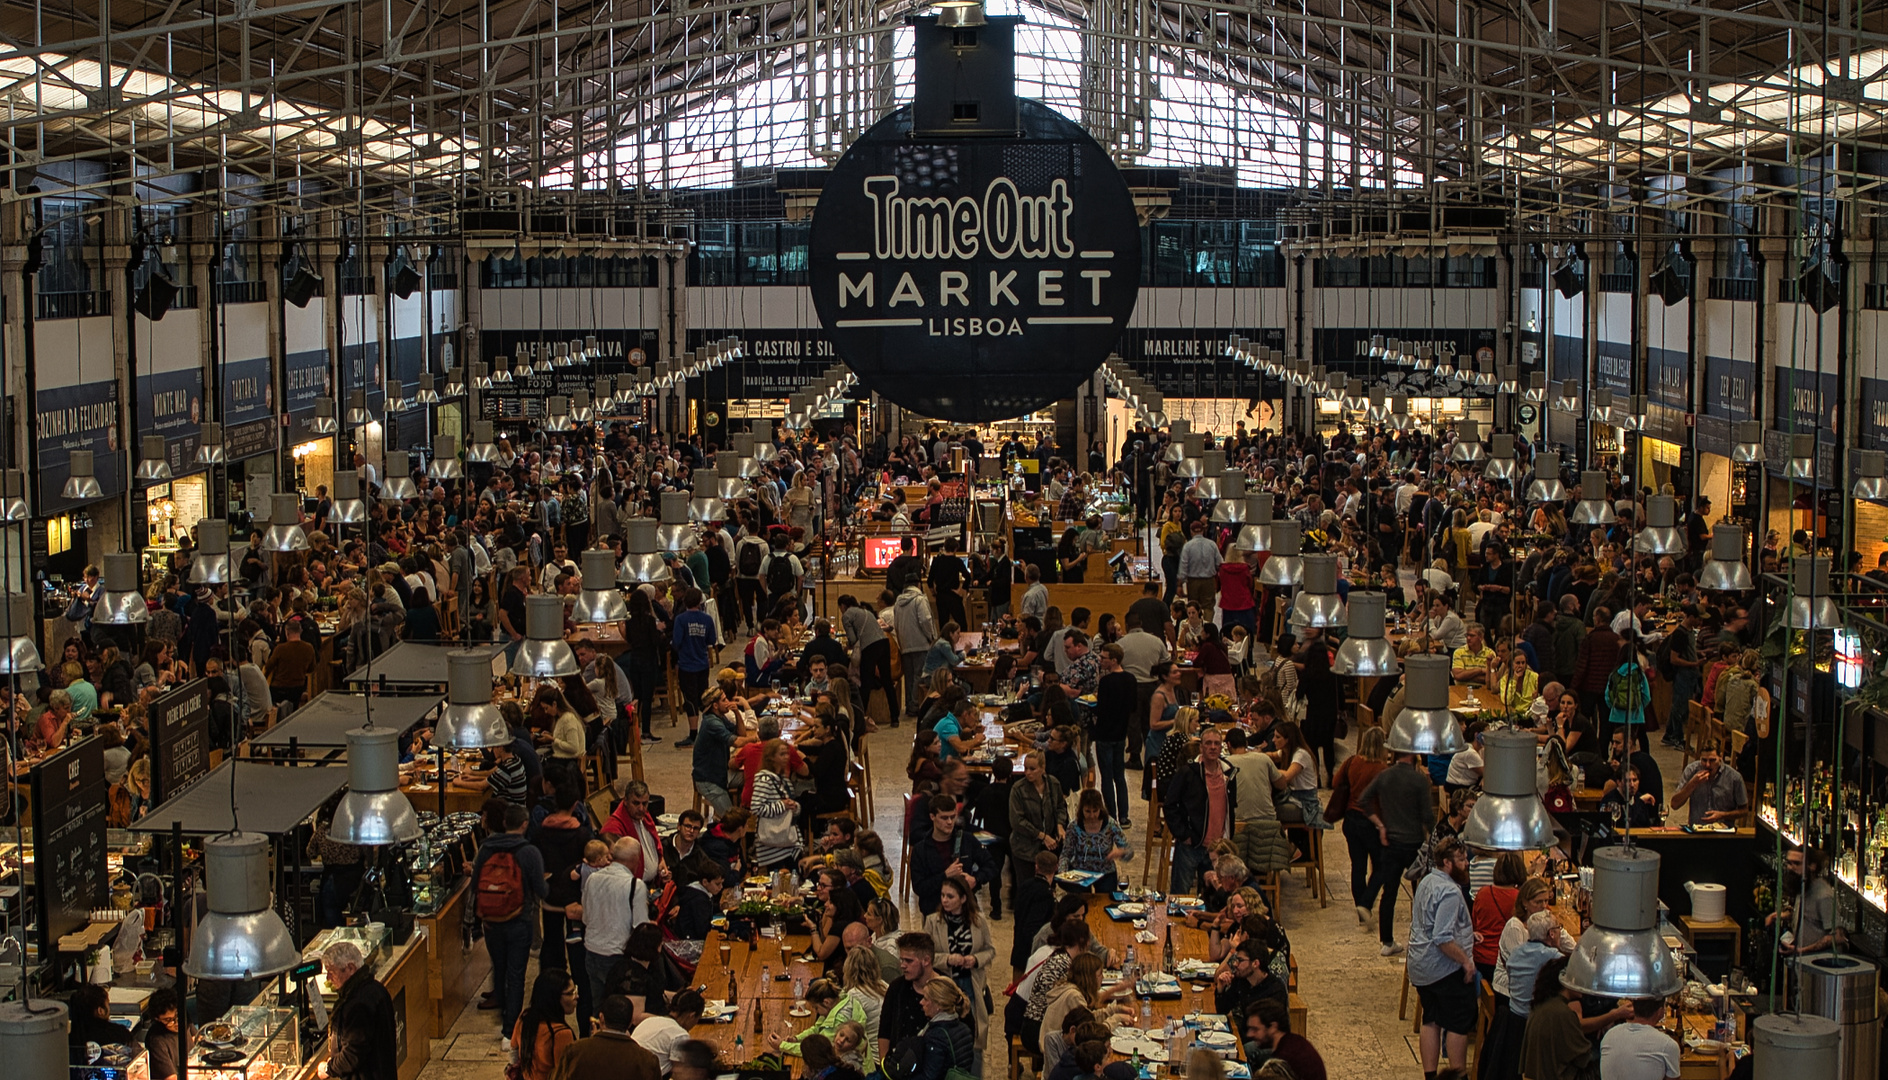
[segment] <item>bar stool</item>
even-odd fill
[[[1325,877],[1322,842],[1323,830],[1314,827],[1303,821],[1293,822],[1280,822],[1288,840],[1294,840],[1294,834],[1302,833],[1305,841],[1297,846],[1300,853],[1289,865],[1288,869],[1304,868],[1308,888],[1318,900],[1321,908],[1328,906],[1328,891]]]
[[[1171,860],[1172,841],[1164,822],[1164,811],[1159,792],[1160,780],[1156,777],[1151,782],[1152,797],[1148,804],[1147,834],[1142,876],[1140,886],[1147,889],[1151,874],[1157,883],[1168,880]],[[1150,761],[1146,767],[1151,770],[1152,765]]]

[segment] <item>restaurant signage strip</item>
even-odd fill
[[[160,804],[178,794],[210,771],[210,719],[211,689],[208,679],[197,679],[173,690],[153,701],[149,713],[152,748],[151,805]]]
[[[1151,381],[1157,391],[1170,398],[1228,398],[1248,400],[1255,397],[1277,398],[1283,395],[1283,382],[1224,354],[1227,340],[1234,335],[1246,337],[1262,348],[1284,348],[1283,329],[1235,328],[1162,328],[1134,327],[1123,332],[1117,350],[1127,365]]]
[[[521,347],[537,362],[552,359],[558,346],[596,336],[601,357],[594,361],[583,361],[560,368],[541,368],[532,374],[480,392],[480,401],[485,419],[543,418],[549,396],[573,397],[577,390],[591,391],[598,375],[613,376],[653,364],[657,341],[656,331],[633,328],[610,328],[506,329],[481,331],[480,353],[489,370],[501,356],[514,364]]]
[[[919,56],[916,100],[878,120],[837,162],[823,185],[809,234],[810,291],[821,323],[865,388],[922,415],[958,422],[1002,420],[1037,410],[1073,392],[1107,357],[1135,309],[1141,268],[1141,231],[1132,196],[1106,151],[1077,124],[992,77],[1010,57],[1017,18],[992,17],[969,38],[922,16],[913,20]],[[957,99],[965,133],[918,128],[918,120],[941,94]],[[928,59],[941,50],[955,55],[955,75]],[[1014,108],[1013,126],[979,122]]]
[[[312,429],[316,400],[332,397],[332,375],[329,354],[324,348],[286,354],[285,359],[287,394],[283,404],[290,421],[289,436],[291,442],[297,444],[331,436],[316,433]],[[344,400],[340,405],[344,411],[346,404]]]
[[[29,778],[33,801],[33,873],[42,962],[57,956],[59,938],[88,926],[91,912],[109,905],[110,889],[106,856],[108,797],[101,738],[87,737],[33,765]]]
[[[275,389],[271,361],[267,357],[228,361],[223,366],[223,393],[222,408],[226,456],[233,461],[275,450],[278,424],[274,413]]]
[[[1496,331],[1491,328],[1406,327],[1402,328],[1366,327],[1322,327],[1315,331],[1315,359],[1331,373],[1370,379],[1396,370],[1413,377],[1419,374],[1414,369],[1368,355],[1374,338],[1397,339],[1404,351],[1413,351],[1427,344],[1437,360],[1447,359],[1451,364],[1475,369],[1484,359],[1492,361],[1495,355]]]
[[[200,470],[194,459],[199,448],[204,394],[203,372],[201,368],[193,368],[139,376],[140,434],[160,434],[165,437],[167,462],[174,474],[182,476]]]
[[[61,494],[69,474],[70,453],[74,450],[91,450],[94,454],[94,473],[106,499],[122,494],[124,481],[123,457],[118,437],[118,387],[115,379],[40,391],[36,395],[35,438],[35,479],[39,488],[34,505],[39,514],[50,516],[82,504],[80,500],[67,499]]]

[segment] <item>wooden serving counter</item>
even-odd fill
[[[466,947],[461,927],[465,905],[468,901],[470,880],[469,875],[458,884],[436,914],[418,918],[416,922],[426,941],[426,997],[432,1030],[437,1036],[449,1031],[467,1005],[477,997],[491,969],[489,954],[484,947],[476,943]]]
[[[395,947],[375,966],[373,977],[383,985],[393,1002],[398,1080],[415,1080],[430,1060],[431,1041],[442,1028],[437,1028],[427,983],[427,966],[425,958],[432,935],[416,927],[416,932],[405,942]],[[300,1075],[300,1080],[309,1080],[317,1075],[317,1064],[328,1059],[326,1040],[309,1059]]]

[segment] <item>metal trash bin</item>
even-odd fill
[[[1834,1080],[1875,1080],[1879,1073],[1880,1049],[1880,1024],[1877,1004],[1879,972],[1875,963],[1847,955],[1820,952],[1796,961],[1801,1011],[1837,1022],[1841,1035],[1841,1067]]]

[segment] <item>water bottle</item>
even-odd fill
[[[772,980],[770,966],[763,963],[760,980],[761,987],[762,987],[761,993],[764,997],[766,993],[766,987],[769,986]]]
[[[1140,1001],[1141,1026],[1145,1029],[1151,1028],[1152,1020],[1152,1002],[1151,995],[1143,994]]]
[[[1186,1038],[1183,1030],[1177,1024],[1172,1026],[1168,1034],[1166,1043],[1170,1073],[1176,1077],[1185,1073]]]
[[[1131,944],[1126,948],[1124,963],[1124,977],[1131,979],[1136,976],[1137,952],[1135,946]]]
[[[743,1063],[747,1061],[743,1037],[737,1033],[734,1042],[732,1054],[734,1063]]]

